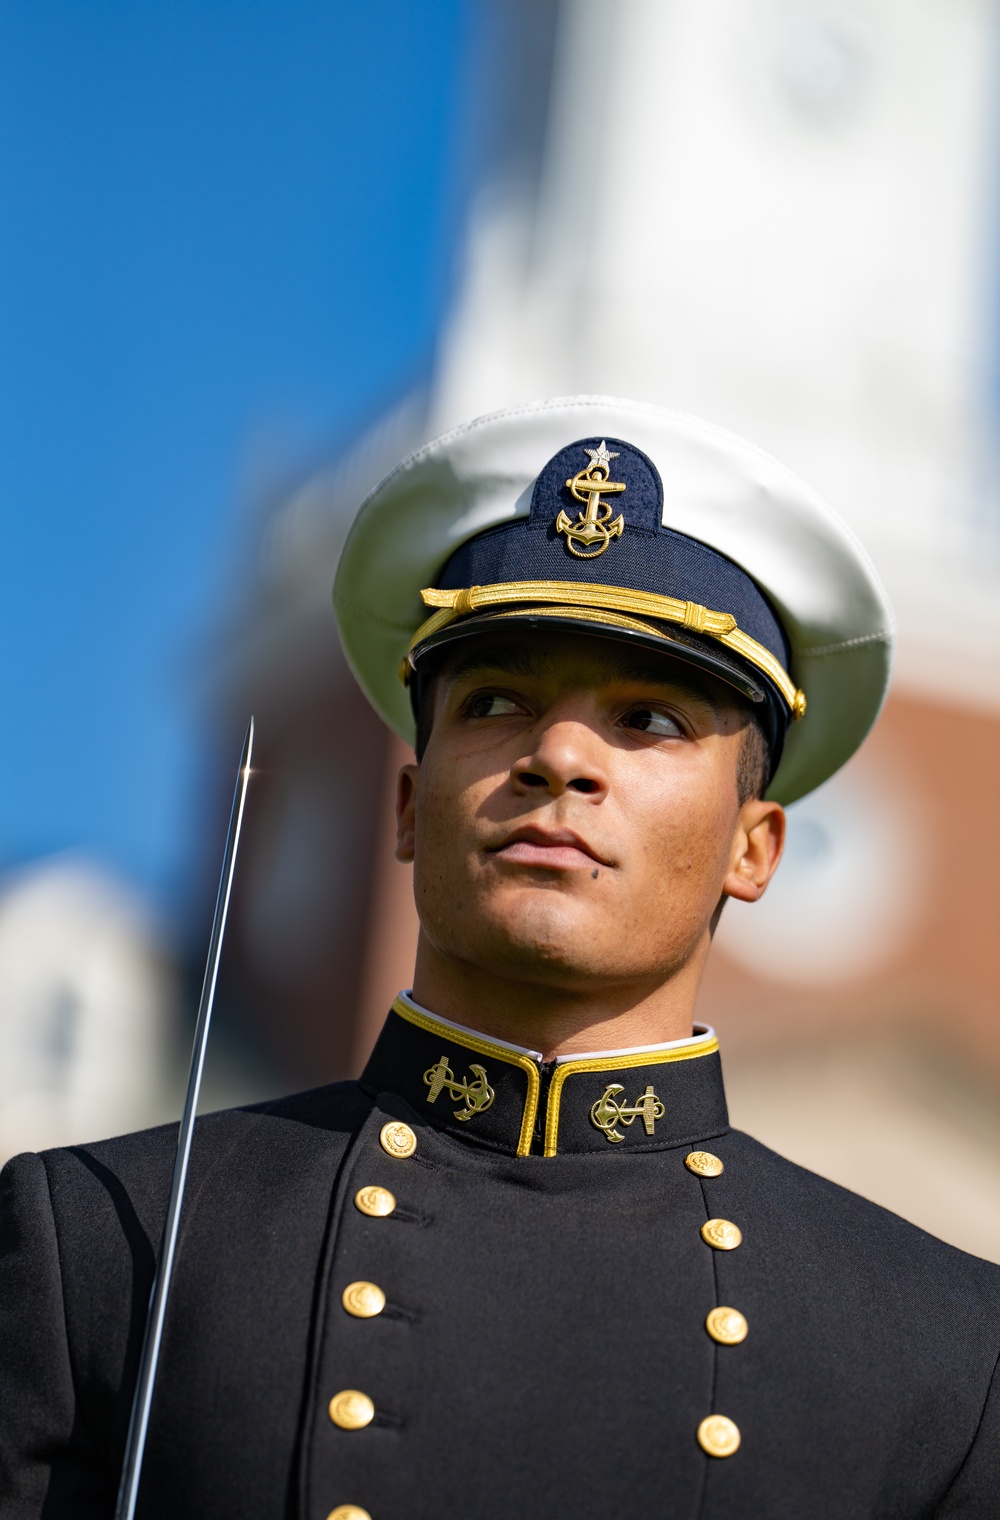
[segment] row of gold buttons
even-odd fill
[[[346,1431],[357,1431],[369,1425],[375,1416],[375,1407],[371,1397],[358,1389],[344,1389],[333,1395],[328,1406],[329,1419],[339,1428]],[[373,1318],[381,1313],[387,1303],[384,1291],[376,1283],[360,1280],[348,1284],[342,1292],[342,1304],[346,1312],[357,1318]],[[382,1127],[379,1138],[382,1149],[393,1159],[405,1159],[413,1155],[417,1147],[416,1137],[411,1127],[400,1121],[391,1121]],[[396,1199],[389,1189],[376,1185],[367,1185],[357,1191],[354,1201],[357,1208],[368,1217],[381,1218],[391,1215],[396,1207]],[[368,1511],[357,1505],[343,1504],[331,1511],[326,1520],[373,1520]]]
[[[697,1432],[698,1443],[707,1454],[720,1459],[733,1455],[741,1445],[741,1434],[735,1422],[722,1414],[711,1414],[700,1422]],[[744,1341],[748,1332],[748,1323],[740,1311],[728,1306],[718,1306],[709,1312],[704,1326],[713,1340],[722,1345],[734,1345]],[[736,1224],[722,1218],[711,1218],[703,1225],[700,1232],[704,1241],[714,1249],[727,1251],[736,1249],[742,1243],[742,1232]],[[712,1178],[721,1175],[724,1169],[722,1161],[708,1151],[694,1151],[684,1158],[686,1167],[699,1177]]]

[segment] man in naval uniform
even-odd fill
[[[362,506],[339,569],[335,597],[345,649],[372,703],[419,755],[398,779],[399,856],[413,861],[421,931],[413,989],[397,998],[362,1078],[198,1122],[139,1502],[143,1520],[479,1520],[657,1516],[659,1520],[946,1520],[1000,1515],[1000,1273],[729,1129],[716,1037],[693,1019],[699,979],[725,899],[758,900],[781,857],[785,804],[823,782],[859,746],[885,695],[891,616],[869,561],[845,527],[777,462],[723,431],[644,405],[587,397],[525,406],[460,427],[403,461]],[[174,1127],[12,1161],[4,1173],[0,1243],[0,1510],[5,1520],[109,1520],[113,1507],[176,1137]]]

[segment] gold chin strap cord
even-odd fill
[[[770,678],[786,700],[794,720],[802,717],[806,709],[806,698],[771,652],[739,629],[734,616],[672,597],[620,587],[560,581],[525,581],[447,590],[429,587],[420,592],[426,606],[438,609],[415,631],[408,653],[433,634],[459,618],[484,609],[519,603],[559,604],[566,609],[599,609],[620,614],[645,615],[713,638],[754,665]]]

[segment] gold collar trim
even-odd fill
[[[459,1043],[475,1052],[517,1067],[525,1073],[528,1083],[528,1091],[523,1114],[516,1154],[521,1157],[530,1155],[540,1095],[540,1073],[538,1063],[528,1055],[520,1055],[508,1047],[471,1031],[457,1030],[455,1026],[418,1009],[402,996],[397,996],[392,1006],[393,1012],[413,1025],[425,1031]]]
[[[422,623],[412,638],[401,674],[409,676],[409,656],[418,644],[449,624],[480,609],[519,603],[561,604],[567,611],[602,609],[617,614],[652,617],[713,638],[748,661],[768,676],[783,696],[794,719],[802,718],[806,709],[806,698],[771,652],[739,628],[732,614],[709,609],[699,604],[664,595],[608,585],[543,580],[493,584],[455,589],[425,588],[420,592],[425,605],[439,609]],[[657,632],[637,623],[631,625],[636,631]]]
[[[691,1059],[711,1054],[718,1050],[718,1039],[712,1034],[703,1039],[668,1049],[621,1053],[565,1060],[556,1065],[549,1089],[546,1112],[544,1156],[555,1156],[557,1152],[560,1107],[563,1087],[568,1077],[580,1073],[602,1073],[634,1068],[639,1065],[650,1066]]]
[[[543,1156],[550,1157],[557,1155],[561,1104],[564,1086],[568,1078],[579,1074],[610,1073],[689,1060],[713,1054],[720,1048],[713,1030],[705,1029],[700,1035],[656,1047],[638,1047],[577,1057],[559,1057],[555,1063],[547,1095]],[[520,1157],[530,1156],[541,1094],[541,1056],[500,1042],[431,1014],[402,993],[395,998],[392,1008],[395,1014],[417,1028],[476,1053],[517,1068],[527,1076],[527,1090],[516,1153]]]

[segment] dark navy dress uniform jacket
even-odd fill
[[[728,1126],[715,1041],[552,1067],[396,1004],[362,1080],[203,1119],[197,1129],[139,1503],[141,1520],[323,1520],[334,1514],[383,1520],[583,1520],[911,1520],[1000,1516],[1000,1269],[954,1250],[880,1208],[790,1163]],[[111,1520],[147,1304],[168,1193],[177,1130],[172,1126],[107,1142],[17,1158],[4,1169],[0,1205],[0,1514],[4,1520]],[[706,1332],[706,1316],[720,1304],[740,1311],[749,1328],[741,1344],[719,1344]],[[740,1432],[737,1451],[713,1457],[698,1444],[699,1425],[721,1414]],[[344,1308],[345,1287],[373,1283],[385,1297],[381,1312],[362,1318]],[[365,1395],[346,1405],[368,1423],[344,1430],[330,1418],[331,1400],[344,1391]],[[700,1177],[684,1160],[697,1149],[719,1158],[722,1174]],[[715,1218],[739,1227],[714,1235],[738,1246],[717,1250],[701,1232]]]

